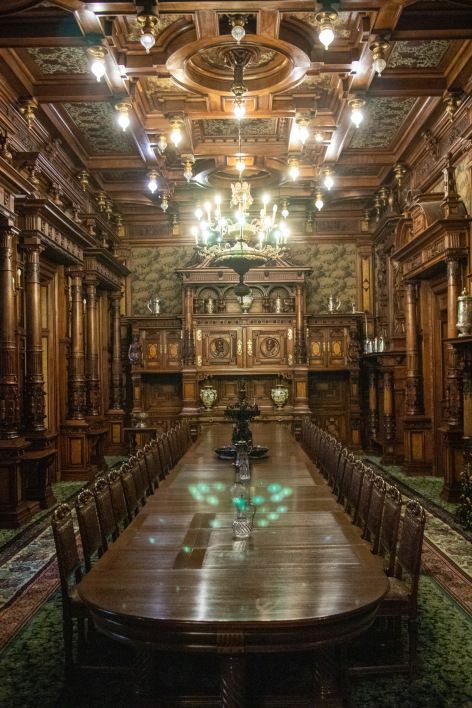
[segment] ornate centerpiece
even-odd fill
[[[281,410],[286,403],[288,399],[289,393],[288,388],[280,383],[271,389],[271,398],[275,405],[277,409]]]
[[[249,425],[250,420],[260,415],[260,411],[256,403],[250,404],[246,397],[246,391],[243,385],[239,392],[239,397],[238,402],[227,406],[224,412],[225,415],[233,420],[232,445],[221,447],[215,450],[216,454],[222,459],[234,459],[237,455],[237,445],[241,442],[246,442],[250,457],[263,457],[267,454],[268,448],[257,445],[253,445],[252,434]]]

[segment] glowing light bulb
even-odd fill
[[[241,157],[239,157],[235,164],[236,170],[241,174],[245,169],[245,162],[243,158]]]
[[[90,67],[93,74],[94,74],[98,83],[101,79],[105,74],[106,72],[104,60],[103,58],[97,58],[93,62]]]
[[[305,125],[299,125],[298,128],[298,137],[303,146],[305,144],[309,136],[309,131],[307,126]]]
[[[323,182],[324,186],[329,190],[333,187],[334,183],[334,180],[332,174],[328,171],[325,175]]]
[[[296,181],[299,176],[300,172],[298,165],[295,161],[292,161],[289,168],[289,174],[290,178],[294,181]]]
[[[233,111],[234,115],[237,120],[241,120],[245,117],[246,111],[245,106],[243,101],[235,101]]]
[[[324,46],[325,50],[327,50],[334,39],[334,32],[331,23],[327,20],[321,28],[318,36],[320,41]]]
[[[170,139],[173,144],[177,148],[180,143],[182,140],[182,133],[179,125],[175,124],[177,125],[174,125],[170,134]]]
[[[196,207],[198,208],[195,211],[195,216],[199,221],[201,220],[203,216],[203,212],[201,208],[200,207]]]
[[[163,195],[161,199],[161,208],[164,213],[167,211],[169,204],[167,195]]]
[[[129,112],[121,112],[117,120],[118,123],[124,132],[129,127],[130,123],[130,119],[128,113]]]
[[[316,195],[315,203],[315,207],[319,210],[321,210],[322,209],[324,205],[324,201],[323,201],[321,192],[319,190]]]
[[[383,57],[379,56],[373,60],[373,67],[376,72],[380,77],[387,64],[386,60]]]
[[[359,108],[354,108],[352,111],[351,116],[351,120],[357,128],[358,128],[363,120],[363,115]]]
[[[166,149],[168,144],[167,139],[165,135],[161,134],[159,136],[157,145],[159,152],[163,153]]]
[[[149,173],[148,180],[148,189],[152,192],[150,193],[154,194],[158,187],[157,178],[157,173],[153,171]]]
[[[154,46],[156,41],[155,35],[151,32],[144,32],[140,38],[140,42],[148,55]]]
[[[317,143],[321,143],[323,141],[323,137],[322,133],[318,132],[316,132],[314,138],[315,136],[315,140]]]

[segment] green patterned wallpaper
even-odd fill
[[[138,315],[149,314],[147,303],[152,294],[157,294],[161,299],[161,314],[180,314],[182,310],[181,282],[175,273],[175,269],[185,266],[190,260],[194,252],[193,247],[164,247],[152,248],[133,248],[131,260],[129,266],[132,273],[132,313]]]
[[[301,245],[291,247],[287,259],[297,265],[311,266],[313,270],[306,283],[306,306],[309,313],[326,312],[329,296],[332,295],[342,302],[340,311],[348,311],[352,302],[356,302],[356,248],[354,244],[317,244]],[[132,272],[132,310],[135,315],[148,314],[147,303],[152,294],[157,294],[161,299],[161,313],[166,314],[178,314],[182,312],[181,282],[174,272],[176,268],[184,267],[191,259],[194,252],[193,247],[132,248],[132,260],[129,265]]]
[[[354,244],[309,244],[290,247],[288,258],[293,263],[313,267],[313,272],[306,280],[306,308],[308,313],[318,313],[326,311],[329,297],[331,295],[341,301],[340,311],[352,310],[350,306],[353,301],[357,306],[356,269],[356,248]]]

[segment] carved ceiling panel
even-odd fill
[[[352,135],[349,147],[355,149],[386,149],[390,147],[395,137],[401,129],[416,100],[414,97],[408,98],[374,98],[367,101],[365,113],[366,117],[362,124]]]
[[[446,40],[439,40],[425,41],[420,40],[416,41],[401,41],[395,42],[387,63],[388,69],[405,67],[412,68],[435,68],[439,65],[449,46],[450,42]]]
[[[123,154],[136,154],[136,149],[129,133],[122,131],[116,123],[116,113],[110,104],[101,102],[92,103],[83,102],[81,103],[65,103],[64,107],[78,132],[84,136],[91,149],[92,154],[110,154],[114,153]]]

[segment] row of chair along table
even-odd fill
[[[412,672],[416,669],[417,655],[417,599],[425,521],[425,510],[416,500],[408,499],[402,515],[402,495],[396,486],[387,483],[384,478],[350,452],[334,437],[309,419],[305,419],[302,425],[300,441],[305,451],[327,480],[338,502],[350,516],[353,523],[359,527],[362,537],[370,543],[372,552],[380,556],[389,579],[389,589],[379,608],[378,616],[383,630],[380,634],[382,643],[401,642],[401,618],[406,616],[408,623],[408,660],[380,665],[352,666],[349,670],[350,675],[374,673]]]
[[[145,445],[117,469],[113,469],[106,474],[100,474],[93,482],[79,493],[75,502],[75,509],[80,535],[83,561],[80,556],[72,508],[67,503],[60,504],[54,511],[52,517],[52,528],[55,542],[62,594],[64,646],[66,677],[72,676],[74,668],[79,664],[81,669],[87,668],[80,659],[84,656],[87,639],[86,630],[91,628],[88,610],[79,598],[76,587],[85,573],[89,571],[95,558],[103,555],[110,545],[144,506],[149,495],[153,494],[188,448],[192,441],[188,424],[184,421],[179,421]],[[76,621],[78,630],[77,661],[74,661],[74,625]]]

